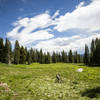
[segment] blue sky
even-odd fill
[[[43,13],[47,10],[50,11],[51,16],[55,11],[56,13],[56,10],[62,10],[61,13],[61,14],[65,14],[65,12],[74,10],[76,5],[78,4],[78,0],[59,0],[59,3],[58,0],[0,0],[0,17],[1,15],[0,20],[0,34],[1,32],[0,37],[1,35],[4,36],[4,34],[12,28],[12,25],[11,25],[15,20],[16,22],[17,18],[22,17],[22,18],[28,16],[28,17],[32,17],[39,14]]]
[[[86,43],[90,45],[91,40],[97,38],[95,37],[100,37],[99,30],[100,32],[100,19],[99,21],[100,15],[100,9],[99,4],[100,6],[100,0],[0,0],[0,37],[6,38],[7,37],[14,45],[15,39],[19,40],[20,44],[29,47],[36,48],[40,49],[41,47],[44,51],[48,51],[52,52],[53,50],[58,51],[66,50],[67,51],[70,49],[74,50],[73,51],[77,50],[82,53],[84,50],[84,46]]]

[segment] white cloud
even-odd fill
[[[47,10],[45,13],[35,16],[31,18],[26,17],[24,18],[20,18],[15,22],[13,24],[14,28],[9,32],[7,33],[7,37],[14,43],[16,39],[19,40],[20,43],[25,46],[29,45],[39,49],[41,48],[45,51],[51,51],[49,52],[56,51],[63,51],[61,50],[69,51],[69,49],[76,50],[77,50],[80,52],[82,52],[84,48],[85,44],[91,45],[90,44],[92,39],[98,37],[100,38],[100,34],[94,33],[94,31],[99,31],[100,29],[100,19],[99,21],[100,15],[100,0],[92,0],[90,4],[86,6],[84,6],[84,2],[82,2],[77,6],[76,6],[75,10],[71,12],[67,12],[65,15],[61,15],[59,14],[59,10],[56,11],[53,16],[50,16],[49,12]],[[80,31],[79,35],[77,35],[70,37],[66,37],[60,38],[62,37],[57,38],[52,34],[54,30],[53,29],[55,29],[60,33],[58,34],[63,34],[60,32],[63,32],[69,30],[69,29],[71,30],[75,29],[77,33],[77,29],[81,30]],[[36,42],[34,41],[40,41],[39,43],[33,46],[32,43]],[[52,30],[50,27],[52,25],[54,25],[53,28]],[[82,33],[81,31],[87,32],[83,34]],[[61,16],[59,17],[57,19],[57,16]],[[83,36],[85,37],[82,37]]]
[[[53,19],[57,17],[59,15],[59,11],[58,9],[52,17]]]
[[[76,10],[75,8],[75,10],[71,12],[68,12],[63,16],[58,17],[60,18],[56,18],[56,22],[57,26],[56,25],[54,29],[59,30],[57,31],[61,32],[71,29],[80,29],[87,30],[87,32],[91,32],[95,31],[100,30],[100,19],[99,21],[100,15],[100,0],[93,0],[89,5],[85,6],[83,6],[84,4],[84,2],[80,3],[77,8]]]
[[[19,42],[23,45],[29,45],[29,43],[31,43],[37,40],[44,40],[49,39],[55,36],[52,34],[51,33],[52,30],[48,28],[47,27],[52,24],[53,20],[52,21],[51,17],[48,12],[46,12],[44,13],[31,18],[26,17],[26,18],[19,19],[19,20],[13,23],[14,27],[11,31],[7,33],[7,37],[11,39],[11,40],[13,44],[15,40],[19,40]],[[40,30],[35,30],[38,29],[39,29],[40,27]],[[45,28],[47,29],[42,29]]]
[[[51,25],[53,20],[52,20],[50,15],[46,12],[45,13],[38,15],[34,17],[30,18],[27,17],[17,21],[13,23],[13,25],[18,26],[24,26],[25,28],[30,29],[31,27],[31,30],[35,30],[37,28],[44,28],[49,26],[50,25]]]
[[[11,39],[12,44],[13,42],[14,44],[15,40],[19,40],[20,44],[26,46],[31,44],[29,43],[31,43],[37,40],[44,40],[49,39],[55,36],[49,33],[49,29],[45,30],[42,30],[30,33],[23,33],[25,32],[18,33],[18,28],[20,27],[17,27],[17,28],[13,30],[13,31],[8,34],[8,37],[12,38]]]
[[[76,7],[77,9],[82,7],[83,5],[84,7],[85,2],[83,1],[84,2],[79,2],[81,3],[77,6]]]
[[[63,50],[67,51],[68,52],[71,48],[73,51],[78,50],[78,52],[83,53],[85,45],[85,44],[90,45],[90,44],[92,40],[93,39],[98,38],[96,37],[100,38],[100,34],[94,34],[94,35],[87,37],[83,37],[85,38],[78,36],[73,36],[69,38],[70,37],[60,38],[52,39],[45,41],[40,42],[40,43],[33,47],[34,49],[34,47],[38,49],[39,49],[43,48],[44,51],[49,51],[50,52],[55,51],[59,51],[59,52]]]

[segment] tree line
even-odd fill
[[[42,49],[38,50],[36,49],[32,49],[32,48],[28,50],[27,47],[20,46],[19,42],[18,41],[17,39],[14,46],[14,48],[12,51],[12,46],[10,41],[7,39],[5,40],[5,44],[3,38],[0,38],[0,62],[8,64],[14,63],[12,64],[29,64],[34,63],[47,64],[60,62],[67,63],[84,63],[85,65],[92,66],[100,66],[100,39],[96,38],[97,39],[93,40],[92,41],[89,49],[88,45],[85,45],[85,50],[84,55],[81,55],[77,53],[77,51],[72,52],[72,50],[69,50],[69,52],[65,52],[64,50],[61,52],[55,52],[55,50],[52,54],[48,52],[43,52]]]
[[[14,63],[12,64],[29,64],[34,63],[47,64],[60,62],[67,63],[82,63],[83,61],[83,56],[81,56],[81,55],[77,53],[77,51],[72,52],[72,50],[68,50],[70,51],[68,53],[63,50],[62,52],[55,52],[55,50],[52,54],[48,52],[43,52],[41,48],[40,50],[34,49],[32,48],[28,50],[27,47],[20,46],[19,42],[18,41],[17,39],[14,46],[14,48],[12,51],[12,46],[10,41],[7,39],[5,40],[5,44],[3,38],[0,38],[0,62],[8,64]]]
[[[95,40],[92,40],[90,47],[90,49],[86,44],[85,47],[84,60],[85,65],[92,66],[100,66],[100,39],[96,38]]]

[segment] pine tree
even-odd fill
[[[37,58],[37,62],[40,63],[40,51],[36,50]]]
[[[5,56],[5,63],[10,64],[11,64],[11,44],[9,40],[7,39],[6,38],[5,49],[4,48]]]
[[[20,64],[25,64],[26,63],[26,59],[25,50],[23,46],[20,48]]]
[[[58,53],[58,62],[62,62],[62,57],[60,53]]]
[[[52,57],[52,62],[55,63],[57,62],[57,59],[56,54],[57,53],[53,52]]]
[[[89,50],[87,45],[85,45],[85,49],[84,58],[84,63],[87,65],[89,65]]]
[[[67,54],[68,53],[64,52],[64,49],[61,53],[62,57],[62,62],[67,63]]]
[[[3,40],[4,39],[0,38],[0,62],[4,62],[4,47]]]
[[[25,49],[25,50],[26,62],[28,62],[28,51],[26,46]]]
[[[39,62],[39,52],[36,48],[35,53],[35,58],[36,62]]]
[[[68,58],[69,56],[69,63],[72,63],[73,61],[72,49],[71,51],[70,49],[69,53]]]
[[[94,40],[92,40],[90,50],[90,65],[94,65],[95,62],[93,61],[95,60],[94,56],[95,48],[95,44]]]
[[[94,57],[95,61],[94,59],[95,65],[100,66],[100,39],[97,39],[96,42],[96,47],[94,53]]]
[[[74,63],[77,63],[78,61],[78,55],[76,50],[74,53]]]
[[[82,59],[79,53],[77,56],[77,62],[80,63],[82,62]]]
[[[31,54],[29,50],[27,53],[27,58],[28,64],[29,66],[32,62]]]
[[[31,58],[32,58],[32,62],[37,62],[36,53],[35,49],[32,49],[32,53]]]
[[[14,64],[19,64],[20,58],[20,48],[19,43],[16,39],[14,51]]]
[[[31,63],[35,61],[32,60],[34,60],[33,56],[34,58],[34,52],[32,48],[30,50],[31,62],[30,60]]]
[[[40,64],[44,64],[45,63],[45,59],[41,48],[40,53],[40,54],[39,58],[40,56],[39,61]]]
[[[50,64],[51,62],[51,57],[49,52],[48,51],[46,56],[45,54],[45,62],[46,64]]]

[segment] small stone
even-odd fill
[[[80,68],[76,71],[79,72],[83,72],[83,68]]]

